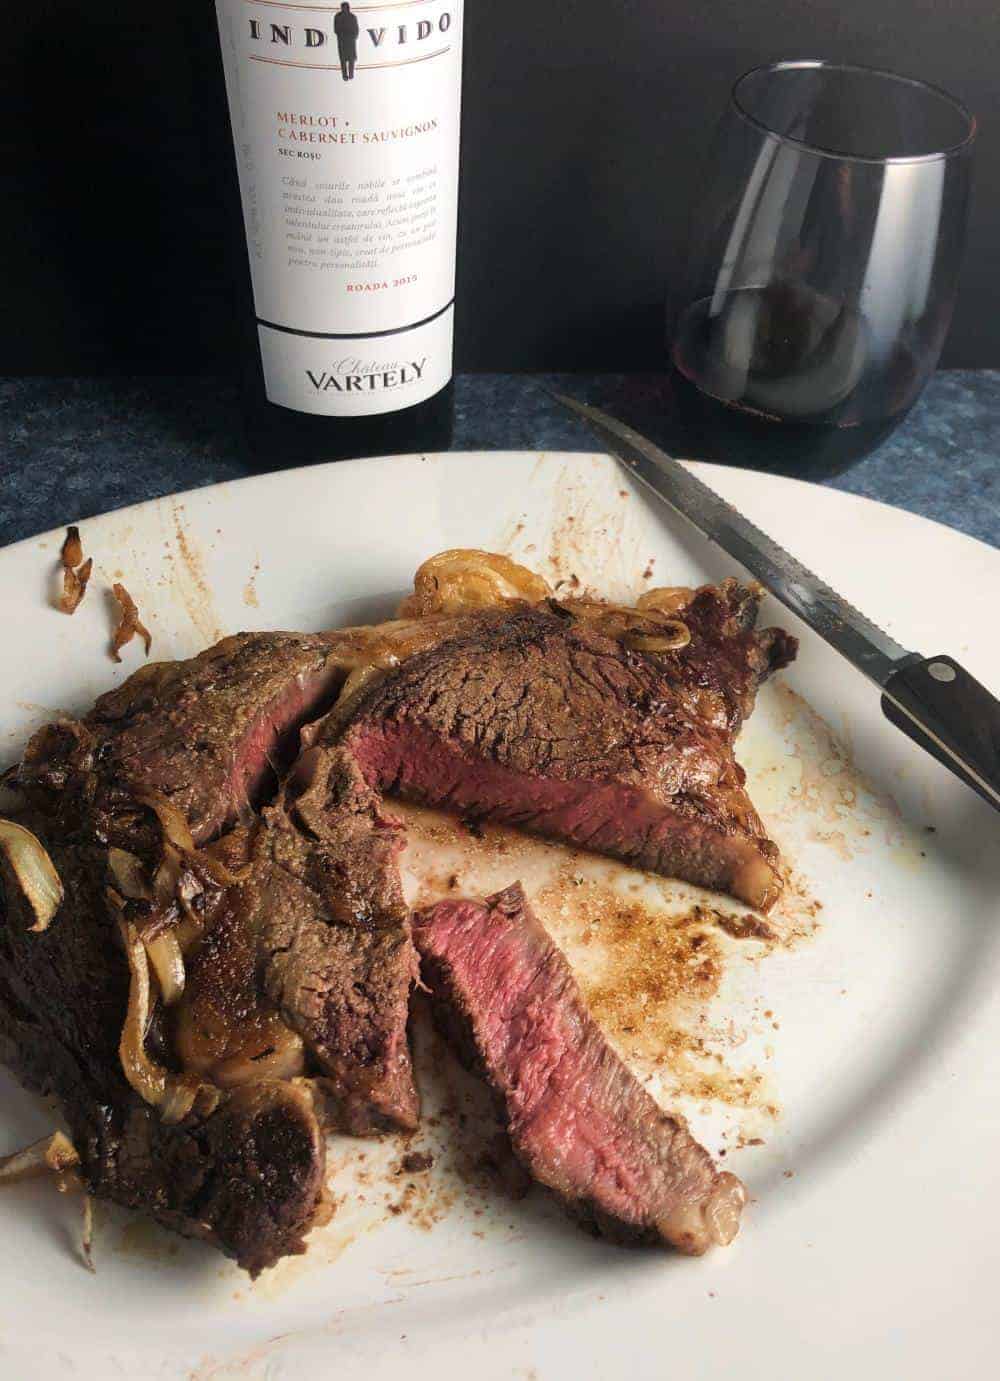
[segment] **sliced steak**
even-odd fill
[[[388,624],[384,630],[350,629],[310,635],[282,632],[241,633],[226,638],[190,660],[144,665],[116,689],[101,696],[83,721],[85,737],[48,725],[30,743],[20,770],[21,783],[59,791],[73,776],[99,767],[103,788],[120,793],[160,793],[184,814],[196,843],[205,843],[236,822],[250,820],[266,786],[274,788],[299,751],[299,729],[329,708],[351,668],[368,663],[393,666],[413,650],[431,647],[463,626],[460,618],[429,618],[418,623]]]
[[[257,837],[252,877],[243,890],[250,924],[258,939],[258,959],[264,993],[292,1029],[302,1036],[328,1096],[330,1117],[341,1130],[359,1134],[416,1127],[419,1109],[407,1038],[409,993],[418,968],[396,862],[404,842],[402,828],[383,814],[377,797],[344,750],[320,741],[304,751],[276,803],[264,812],[264,825]]]
[[[161,792],[184,813],[197,843],[205,841],[239,818],[247,818],[264,779],[297,751],[299,726],[319,714],[343,678],[343,668],[325,636],[284,633],[243,633],[225,639],[189,661],[144,666],[117,689],[100,697],[85,722],[94,735],[94,750],[105,777],[126,789]]]
[[[662,1110],[618,1058],[588,1014],[568,964],[528,909],[520,886],[513,886],[484,902],[444,901],[416,916],[414,932],[423,972],[442,1026],[466,1061],[479,1069],[495,1091],[516,1154],[533,1178],[553,1191],[570,1212],[598,1234],[620,1241],[663,1242],[689,1254],[702,1254],[711,1243],[726,1244],[736,1235],[746,1191],[734,1175],[717,1172],[707,1152],[691,1137],[682,1120]]]
[[[697,592],[683,612],[691,644],[663,655],[639,654],[581,620],[583,608],[557,604],[440,617],[322,635],[241,633],[185,663],[145,667],[79,721],[62,721],[34,735],[16,777],[29,802],[24,822],[48,848],[67,895],[48,931],[33,933],[19,889],[0,887],[0,1056],[29,1084],[59,1097],[92,1192],[150,1211],[160,1222],[215,1243],[254,1272],[294,1250],[326,1212],[322,1131],[329,1125],[358,1134],[415,1126],[419,1110],[405,1031],[417,960],[397,870],[402,830],[380,807],[381,790],[517,824],[768,904],[777,893],[776,852],[746,796],[731,745],[763,676],[792,657],[795,644],[777,631],[753,633],[756,597],[732,583]],[[566,967],[514,894],[422,920],[427,961],[451,987],[482,1060],[507,1103],[515,1143],[529,1167],[604,1230],[665,1238],[691,1251],[736,1229],[737,1192],[675,1120],[657,1111],[589,1025]],[[547,1064],[561,1048],[578,1096]],[[349,672],[345,698],[323,721],[309,724],[327,708]],[[164,986],[142,997],[148,961]],[[478,962],[495,970],[496,992],[483,989]],[[529,1017],[545,1039],[527,1040]],[[559,1143],[567,1126],[581,1141]]]
[[[17,888],[0,883],[0,1057],[29,1087],[58,1098],[82,1161],[81,1170],[91,1193],[143,1210],[174,1230],[209,1241],[253,1273],[302,1248],[304,1236],[325,1215],[325,1142],[308,1092],[288,1084],[264,1083],[222,1094],[208,1116],[193,1113],[178,1125],[167,1125],[126,1083],[118,1053],[128,994],[128,968],[104,901],[107,850],[91,844],[69,843],[46,835],[46,821],[31,817],[27,822],[46,844],[66,889],[66,899],[48,931],[29,932],[33,916]]]
[[[472,630],[412,658],[363,696],[343,740],[371,786],[427,804],[498,820],[734,895],[766,910],[781,891],[777,853],[745,791],[745,774],[733,755],[733,740],[753,705],[759,681],[794,658],[795,640],[775,629],[754,633],[758,596],[729,581],[699,590],[681,614],[692,635],[687,647],[658,655],[633,651],[572,615],[571,605],[481,615]]]
[[[82,1155],[84,1174],[94,1192],[149,1211],[168,1226],[211,1240],[253,1271],[300,1247],[303,1236],[323,1213],[323,1131],[330,1127],[361,1134],[415,1125],[419,1109],[406,1038],[408,995],[417,966],[395,864],[401,836],[351,762],[333,746],[317,740],[264,814],[193,852],[183,842],[185,818],[202,844],[246,809],[266,767],[298,741],[302,714],[318,711],[343,677],[342,645],[294,635],[250,634],[228,640],[189,663],[146,669],[103,700],[85,721],[54,724],[34,737],[18,775],[33,808],[25,821],[49,849],[68,898],[45,934],[28,933],[20,892],[0,896],[0,1025],[4,1059],[26,1082],[57,1094]],[[173,1126],[136,1094],[124,1076],[119,1051],[130,974],[107,898],[110,847],[128,850],[151,880],[169,853],[177,890],[171,902],[135,901],[136,924],[188,928],[185,992],[169,1011],[157,1003],[144,1045],[162,1067],[220,1089]]]

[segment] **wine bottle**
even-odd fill
[[[446,448],[451,442],[453,410],[452,379],[463,0],[373,0],[287,5],[278,0],[215,0],[249,271],[247,358],[248,435],[255,449],[282,463]]]

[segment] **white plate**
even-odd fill
[[[541,1377],[977,1377],[993,1373],[1000,1213],[1000,913],[998,817],[882,720],[874,691],[849,667],[770,602],[763,613],[803,636],[800,661],[765,692],[740,748],[754,798],[797,873],[784,923],[807,929],[810,896],[823,902],[816,933],[764,958],[755,944],[730,944],[720,991],[711,1006],[714,1036],[732,1019],[723,1067],[761,1075],[746,1108],[700,1097],[685,1104],[702,1136],[747,1180],[753,1199],[737,1244],[696,1261],[593,1243],[535,1195],[520,1204],[447,1177],[454,1127],[440,1130],[439,1167],[398,1215],[388,1212],[382,1172],[399,1147],[374,1148],[357,1182],[358,1143],[336,1140],[331,1150],[345,1204],[306,1257],[250,1282],[221,1258],[105,1208],[100,1214],[95,1277],[75,1259],[73,1205],[39,1184],[5,1193],[0,1271],[0,1374],[14,1378],[411,1376]],[[107,659],[109,581],[124,578],[155,635],[154,656],[187,656],[223,632],[246,628],[318,628],[381,614],[427,554],[459,544],[509,551],[556,580],[574,574],[614,598],[655,583],[693,583],[723,575],[731,565],[651,505],[605,457],[558,454],[461,454],[342,464],[230,483],[85,522],[82,534],[97,563],[90,595],[72,620],[48,607],[61,533],[27,541],[0,553],[0,767],[17,756],[27,732],[59,710],[79,711],[141,662],[134,644],[118,669]],[[734,470],[698,467],[710,482],[908,646],[956,654],[987,684],[1000,685],[996,624],[1000,554],[933,523],[833,491]],[[47,1131],[52,1115],[3,1078],[0,1151]],[[480,859],[485,882],[553,863],[553,850]],[[551,916],[575,961],[586,958],[572,917]],[[690,903],[690,888],[658,891],[665,910]],[[426,867],[426,849],[414,845],[412,867]]]

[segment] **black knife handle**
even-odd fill
[[[881,707],[890,721],[975,790],[994,807],[1000,810],[1000,701],[948,655],[919,659],[892,674],[885,686]]]

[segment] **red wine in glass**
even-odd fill
[[[688,454],[813,478],[834,474],[876,448],[905,418],[937,362],[950,320],[964,241],[975,123],[961,104],[935,87],[883,71],[817,62],[784,62],[750,72],[738,81],[718,130],[693,228],[687,278],[673,313],[670,356]]]
[[[742,288],[718,301],[705,297],[688,306],[679,322],[672,354],[680,412],[702,454],[735,464],[813,479],[838,474],[878,446],[901,422],[920,388],[920,363],[903,342],[893,341],[885,357],[875,363],[873,333],[869,322],[855,309],[798,285],[776,282],[762,288]]]

